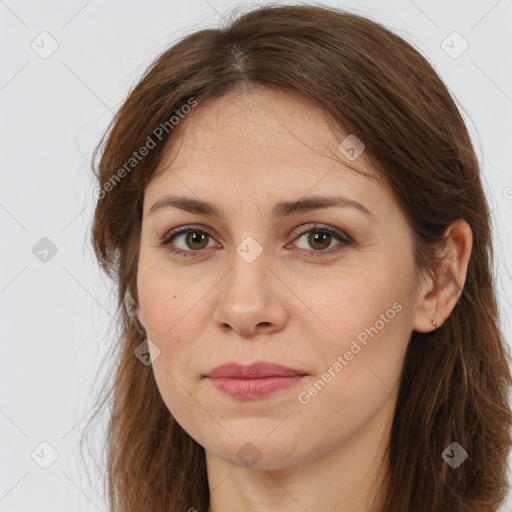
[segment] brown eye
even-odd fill
[[[351,241],[348,236],[329,226],[315,226],[308,230],[304,230],[297,239],[297,244],[301,239],[305,239],[305,246],[299,248],[309,251],[311,253],[330,253],[331,243],[335,240],[339,241],[334,247],[350,245]],[[318,256],[322,254],[314,254]]]
[[[310,233],[308,237],[308,242],[313,248],[318,249],[326,249],[329,247],[332,237],[330,234],[319,232]]]
[[[167,247],[170,253],[184,256],[199,256],[205,249],[214,247],[218,245],[212,235],[203,229],[197,228],[193,226],[183,226],[168,234],[160,244]],[[330,226],[311,226],[308,230],[303,229],[297,238],[296,243],[304,238],[306,247],[299,247],[299,249],[304,250],[316,256],[321,256],[325,254],[331,254],[344,247],[351,244],[352,240],[342,232]],[[339,247],[334,250],[329,250],[333,241],[339,241],[334,247]],[[213,245],[207,245],[210,240]]]
[[[201,229],[189,226],[185,226],[170,233],[160,244],[164,246],[168,246],[171,253],[180,254],[184,256],[192,255],[193,256],[199,255],[202,250],[208,248],[208,242],[210,238],[214,242],[213,237],[207,232]]]
[[[185,242],[188,247],[193,250],[197,250],[204,249],[206,246],[205,242],[209,236],[207,233],[202,232],[193,230],[186,231]]]

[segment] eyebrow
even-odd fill
[[[304,198],[292,201],[282,201],[275,204],[273,208],[272,213],[274,219],[282,218],[296,213],[332,207],[347,207],[355,209],[375,219],[375,217],[365,206],[354,200],[343,196],[321,196],[312,198]],[[153,204],[148,212],[148,216],[152,215],[158,210],[165,207],[172,207],[188,211],[194,213],[218,218],[224,221],[224,215],[222,209],[216,204],[203,200],[182,196],[166,196]]]

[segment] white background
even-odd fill
[[[1,171],[0,216],[2,245],[0,283],[1,338],[0,373],[0,512],[108,511],[99,493],[101,475],[92,475],[93,486],[87,480],[78,449],[78,439],[92,405],[99,363],[112,345],[114,296],[94,260],[89,239],[94,200],[90,156],[108,122],[148,64],[176,39],[203,27],[213,27],[230,7],[244,4],[254,6],[264,3],[231,3],[218,0],[163,1],[75,0],[69,2],[0,0],[0,123]],[[431,62],[456,97],[472,135],[483,170],[485,185],[492,211],[496,257],[495,272],[504,332],[510,343],[511,283],[512,279],[510,221],[512,213],[512,175],[510,160],[512,112],[512,0],[452,1],[388,0],[384,1],[340,1],[323,3],[366,15],[386,25],[414,45]],[[30,456],[44,440],[58,452],[58,459],[47,469],[42,469]],[[443,41],[456,30],[470,46],[455,60],[442,48]],[[58,250],[46,263],[39,260],[31,250],[42,237],[48,237]],[[31,48],[31,43],[50,49],[51,39],[39,35],[46,30],[59,46],[46,60]],[[512,499],[502,510],[512,511]],[[52,451],[42,446],[46,457]]]

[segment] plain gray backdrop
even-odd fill
[[[103,475],[94,473],[92,461],[82,463],[77,443],[97,391],[97,374],[100,363],[112,345],[114,298],[109,281],[99,272],[89,241],[95,187],[89,165],[92,153],[108,123],[148,64],[176,39],[204,27],[212,27],[235,5],[257,6],[267,2],[227,2],[220,0],[163,1],[73,0],[69,2],[0,0],[0,35],[1,53],[0,86],[1,172],[0,215],[2,243],[0,285],[1,330],[0,411],[0,512],[79,512],[108,510],[99,490]],[[484,176],[484,183],[492,211],[496,256],[495,273],[505,336],[510,343],[510,326],[512,266],[508,257],[512,248],[509,225],[512,214],[512,177],[510,153],[512,130],[512,0],[446,1],[383,0],[323,2],[376,19],[414,45],[434,66],[456,98],[472,136]],[[85,468],[92,472],[92,485],[87,479]],[[512,510],[511,499],[503,510]],[[103,431],[97,429],[98,443]]]

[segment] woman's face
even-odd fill
[[[415,272],[411,233],[407,223],[387,189],[380,182],[353,171],[328,155],[350,163],[376,176],[351,138],[341,144],[349,134],[335,135],[318,110],[291,93],[263,91],[228,96],[198,107],[178,125],[160,167],[168,167],[148,184],[145,194],[137,281],[141,320],[151,341],[154,375],[164,402],[181,426],[212,455],[235,465],[269,469],[283,468],[316,459],[340,448],[363,431],[382,429],[392,418],[405,351],[418,314],[422,290]],[[260,374],[221,373],[214,379],[212,370],[232,361],[241,365],[264,362],[282,365],[294,371],[282,373],[266,365]],[[170,198],[187,198],[181,204],[157,206]],[[176,229],[185,227],[189,230],[172,236]]]

